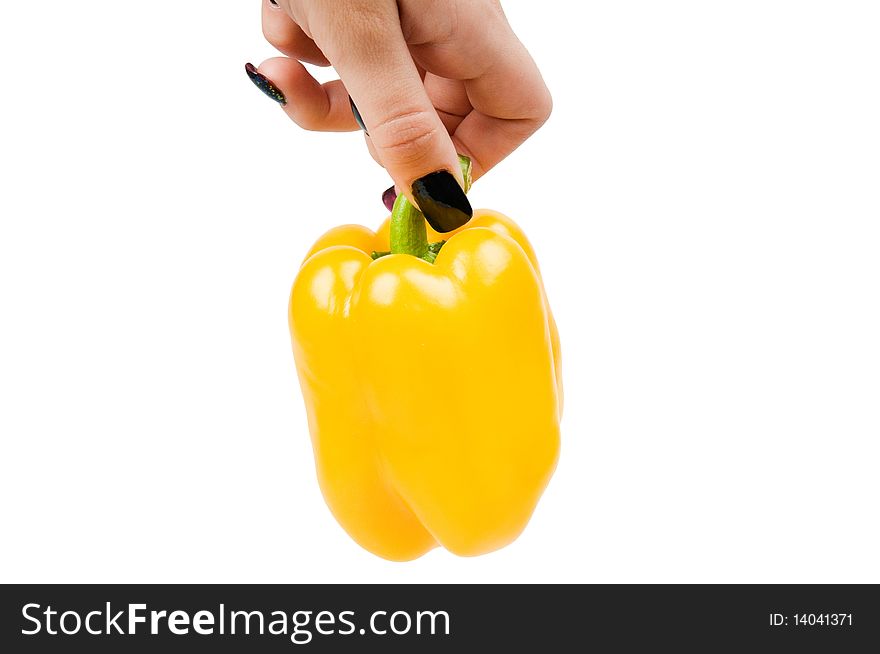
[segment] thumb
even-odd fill
[[[351,97],[377,157],[402,192],[419,207],[431,226],[438,232],[449,232],[465,224],[474,214],[464,191],[458,157],[451,139],[426,92],[418,70],[413,61],[401,31],[396,3],[376,3],[371,6],[369,20],[358,17],[332,21],[325,34],[315,25],[315,37],[325,54],[336,69]]]

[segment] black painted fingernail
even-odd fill
[[[282,105],[286,105],[286,99],[281,90],[264,75],[258,72],[255,66],[248,62],[245,67],[246,72],[251,81],[266,95]]]
[[[349,97],[350,105],[354,117],[357,123],[367,136],[369,136],[369,133],[366,127],[358,109],[355,104],[350,95]]]
[[[277,2],[274,0],[268,0],[270,4],[276,7],[278,7],[279,6]]]
[[[469,201],[462,188],[452,174],[446,171],[438,171],[419,178],[413,183],[412,190],[413,196],[418,204],[420,209],[433,229],[442,233],[451,231],[464,225],[473,216],[473,211]]]
[[[392,185],[390,188],[383,192],[382,199],[383,203],[389,211],[393,211],[393,206],[397,197],[397,193],[395,187]]]

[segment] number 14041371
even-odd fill
[[[853,617],[851,613],[795,613],[789,616],[779,613],[772,613],[769,620],[771,626],[828,626],[832,627],[839,626],[852,626],[853,622]]]

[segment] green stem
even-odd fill
[[[428,251],[425,257],[429,262],[433,262],[442,247],[446,242],[445,240],[428,243]],[[373,251],[371,254],[371,258],[375,260],[389,255],[393,253],[390,251]]]
[[[390,236],[391,254],[408,254],[425,259],[428,252],[428,245],[425,219],[422,213],[401,193],[397,197],[393,206],[390,227]]]
[[[400,193],[395,201],[392,211],[390,230],[390,236],[391,254],[409,254],[433,263],[442,244],[429,244],[427,240],[426,222],[424,215]],[[465,193],[469,190],[471,183],[471,162],[469,158],[463,155],[458,155],[464,182]],[[385,253],[374,253],[375,258]]]

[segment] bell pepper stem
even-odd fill
[[[401,193],[397,197],[393,205],[390,229],[390,238],[391,254],[408,254],[424,259],[428,251],[427,233],[423,214]]]
[[[433,263],[443,242],[429,244],[427,238],[426,222],[424,216],[403,194],[398,194],[393,206],[390,227],[390,254],[409,254]],[[459,155],[459,162],[464,182],[464,189],[466,193],[471,185],[471,160],[463,155]],[[373,258],[382,257],[385,253],[375,253]]]

